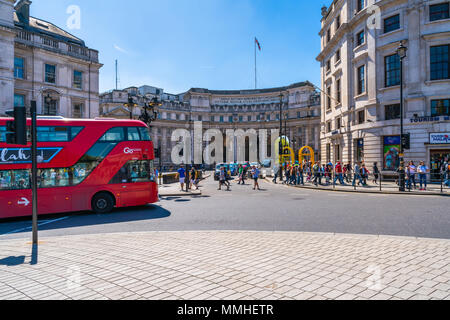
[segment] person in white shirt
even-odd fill
[[[416,188],[416,182],[415,178],[416,170],[416,166],[415,166],[413,161],[410,161],[408,166],[407,169],[408,181],[407,179],[408,186],[407,184],[408,189],[411,189],[411,183],[413,183],[414,187],[415,190]]]
[[[420,190],[426,190],[427,186],[427,175],[429,171],[429,168],[425,165],[423,161],[422,160],[417,168],[417,171],[419,175],[420,186]],[[424,185],[424,188],[421,187]]]

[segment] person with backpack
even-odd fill
[[[251,171],[252,177],[254,181],[254,185],[253,190],[256,190],[256,187],[259,190],[261,190],[259,186],[258,179],[259,179],[260,171],[256,166],[253,166]]]

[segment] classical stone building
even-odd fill
[[[321,64],[322,93],[321,132],[322,160],[362,161],[369,167],[376,161],[385,174],[392,174],[398,166],[400,135],[400,117],[404,117],[405,133],[411,133],[411,149],[405,151],[405,160],[424,161],[431,167],[434,179],[445,156],[450,156],[450,110],[450,69],[449,60],[450,33],[449,0],[382,0],[335,0],[329,8],[324,7],[322,12],[321,51],[317,59]],[[400,59],[396,52],[401,42],[407,47],[407,55],[404,59],[404,114],[400,115]]]
[[[98,116],[99,104],[99,70],[102,66],[98,60],[98,51],[88,48],[83,41],[49,22],[30,16],[30,10],[31,0],[19,0],[15,6],[13,0],[0,0],[0,115],[4,115],[6,110],[11,109],[15,106],[29,106],[31,100],[36,100],[38,115],[60,115],[65,117],[84,118],[92,118]]]
[[[148,86],[128,88],[124,90],[113,90],[100,95],[100,115],[104,117],[123,118],[137,118],[141,113],[143,104],[156,97],[163,102],[163,106],[159,108],[159,117],[152,125],[151,132],[155,147],[162,147],[162,161],[164,166],[172,166],[171,151],[175,143],[171,141],[172,132],[177,129],[187,129],[192,132],[195,121],[202,121],[203,131],[213,128],[219,128],[225,137],[226,129],[240,130],[258,129],[267,129],[270,135],[271,129],[280,129],[280,101],[282,101],[282,115],[283,133],[286,132],[296,152],[303,146],[307,145],[313,148],[317,158],[320,152],[319,138],[320,116],[320,96],[310,82],[303,82],[284,87],[256,90],[249,90],[225,91],[194,88],[182,94],[176,95],[164,93],[165,90]],[[130,109],[125,105],[131,95],[138,107],[134,108],[130,116]],[[226,140],[224,141],[224,162],[227,154]],[[245,158],[250,161],[247,142]],[[268,154],[270,157],[271,141],[268,141]],[[236,151],[232,160],[236,160]]]

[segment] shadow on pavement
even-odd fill
[[[171,216],[171,212],[156,205],[145,205],[147,206],[114,209],[110,214],[97,214],[90,212],[67,213],[50,215],[45,215],[39,216],[39,220],[49,220],[68,217],[68,218],[42,225],[39,225],[39,231],[54,230],[68,228],[81,227],[137,221],[161,219],[166,218]],[[0,236],[6,234],[11,234],[12,231],[18,229],[18,231],[13,233],[31,232],[31,218],[21,218],[14,221],[10,220],[2,226],[2,229],[9,229],[0,231]],[[17,226],[19,222],[21,225]]]
[[[1,259],[0,260],[0,265],[9,266],[16,266],[24,264],[25,258],[25,256],[12,256]]]

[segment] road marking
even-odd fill
[[[56,222],[64,220],[70,218],[68,217],[64,217],[62,218],[51,220],[44,220],[40,223],[38,223],[38,227],[41,226]],[[32,226],[28,226],[30,227],[26,227],[19,229],[14,230],[7,233],[1,234],[3,235],[7,235],[17,233],[28,230],[28,229],[32,229]]]

